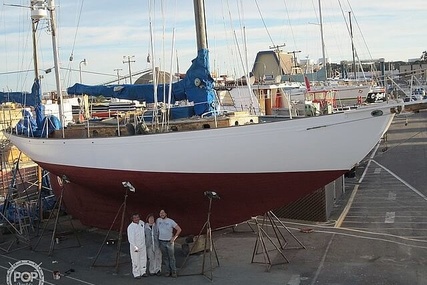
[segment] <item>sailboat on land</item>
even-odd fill
[[[12,132],[7,134],[12,143],[39,165],[59,179],[51,179],[52,187],[58,196],[63,189],[63,201],[68,213],[86,225],[109,229],[122,202],[125,190],[122,182],[130,182],[136,190],[128,195],[127,214],[134,212],[145,214],[165,209],[181,226],[185,234],[197,234],[205,222],[208,200],[204,195],[204,191],[215,191],[222,198],[215,203],[215,209],[211,219],[212,227],[217,228],[242,222],[251,217],[288,204],[314,191],[339,177],[359,163],[379,141],[393,120],[396,105],[384,103],[330,115],[266,123],[258,123],[218,128],[214,127],[188,131],[172,131],[159,133],[126,135],[108,137],[92,136],[73,138],[65,127],[63,137],[53,132],[47,137],[33,137]],[[199,103],[194,104],[195,114],[215,113],[213,80],[210,75],[203,0],[194,0],[198,53],[184,79],[166,87],[173,94],[183,93]],[[141,99],[142,93],[155,88],[151,85],[140,92],[128,92]],[[113,93],[122,94],[125,87],[119,90],[114,87]],[[59,178],[66,177],[68,184]]]

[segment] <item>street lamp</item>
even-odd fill
[[[80,83],[82,83],[82,64],[87,65],[87,60],[85,59],[81,61],[80,60],[79,67]]]

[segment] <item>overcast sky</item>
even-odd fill
[[[178,67],[180,72],[185,72],[196,55],[196,46],[192,0],[133,0],[127,1],[93,0],[57,1],[58,42],[61,70],[61,82],[64,88],[79,82],[80,66],[82,71],[82,81],[86,84],[100,84],[117,79],[117,68],[121,76],[129,74],[128,65],[123,63],[123,56],[133,56],[131,65],[132,73],[148,68],[147,54],[164,70],[176,72]],[[272,46],[287,45],[281,48],[287,52],[300,51],[297,55],[299,59],[309,58],[317,62],[322,57],[318,0],[206,0],[206,11],[211,70],[236,76],[242,76],[247,62],[250,70],[258,51],[267,50]],[[385,0],[321,0],[326,56],[333,62],[352,59],[351,42],[348,27],[350,10],[352,15],[353,35],[356,52],[361,60],[383,58],[387,61],[404,61],[419,57],[427,47],[425,28],[427,24],[427,6],[424,0],[391,1]],[[29,91],[34,77],[32,55],[30,9],[2,5],[0,15],[0,90]],[[38,35],[39,67],[43,76],[43,91],[55,90],[54,72],[45,74],[44,70],[53,67],[52,44],[46,21],[40,21]],[[28,5],[31,0],[4,0],[3,4]],[[150,52],[150,17],[153,31],[154,55]],[[81,63],[86,58],[88,65]],[[172,50],[176,51],[175,55],[170,54]]]

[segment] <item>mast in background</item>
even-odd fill
[[[59,54],[57,44],[56,29],[55,6],[54,0],[48,0],[48,8],[50,12],[50,24],[52,36],[53,53],[56,84],[58,98],[59,98],[59,114],[62,130],[62,134],[65,138],[64,124],[65,120],[64,119],[64,109],[62,91],[60,78],[59,61]]]
[[[352,53],[353,66],[354,78],[356,81],[357,77],[356,65],[355,56],[355,50],[353,38],[353,32],[351,16],[351,11],[349,11],[349,17],[350,35],[351,39]]]
[[[323,25],[323,21],[321,5],[321,0],[318,0],[319,11],[320,23],[321,40],[322,50],[322,64],[326,71],[326,77],[327,79],[329,74],[328,70],[328,67],[326,62],[325,47],[324,38]]]

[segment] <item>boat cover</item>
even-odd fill
[[[215,92],[213,88],[213,79],[210,74],[209,70],[209,54],[207,49],[200,49],[197,58],[193,59],[192,64],[188,70],[184,79],[174,83],[172,83],[171,104],[181,100],[187,100],[194,103],[194,114],[199,115],[214,111],[215,107]],[[154,93],[154,85],[150,84],[136,84],[108,85],[100,85],[90,86],[77,83],[67,89],[68,94],[73,95],[78,95],[101,96],[112,98],[135,100],[148,103],[163,102],[163,94],[168,94],[169,90],[169,85],[157,85],[157,100],[155,100]]]
[[[27,92],[0,92],[0,103],[4,103],[9,102],[21,104],[23,106],[34,106],[35,104],[35,100],[33,96],[31,96],[31,93]]]
[[[57,117],[52,115],[48,116],[44,116],[44,105],[42,104],[41,95],[42,97],[41,87],[39,79],[35,79],[32,87],[32,91],[30,96],[34,101],[33,105],[35,108],[36,117],[35,115],[35,119],[32,114],[29,110],[23,109],[23,117],[16,125],[15,129],[18,134],[24,134],[28,136],[39,137],[46,137],[47,135],[55,130],[58,130],[62,128],[61,122]]]

